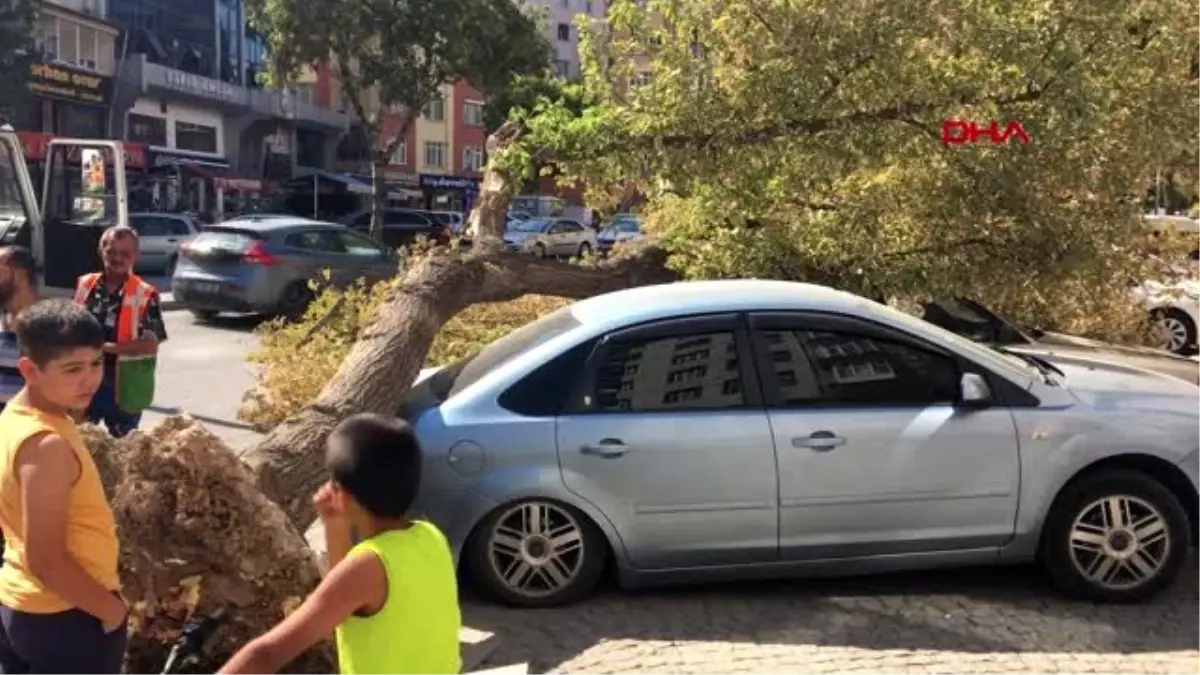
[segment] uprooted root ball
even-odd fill
[[[124,594],[130,605],[130,644],[125,665],[125,672],[159,672],[186,619],[192,614],[205,615],[222,606],[229,618],[208,644],[206,658],[197,672],[212,672],[239,647],[269,628],[294,609],[319,580],[317,561],[300,533],[290,524],[281,509],[259,492],[249,471],[228,447],[188,416],[173,416],[149,432],[136,432],[119,441],[92,427],[84,427],[84,438],[97,461],[117,521],[121,543],[120,571]],[[335,668],[331,650],[327,645],[304,654],[287,668],[290,673],[329,673]]]

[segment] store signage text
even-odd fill
[[[238,103],[238,88],[228,83],[172,69],[166,69],[164,74],[165,86],[171,89],[196,95]]]
[[[462,177],[451,177],[422,174],[420,177],[420,188],[427,189],[464,190],[472,191],[478,190],[480,181],[477,179]]]
[[[108,105],[111,86],[111,78],[73,68],[47,63],[31,63],[27,87],[32,95],[58,99],[90,105],[104,106]]]
[[[1031,139],[1021,123],[1016,121],[1010,121],[1002,129],[998,122],[992,121],[985,126],[981,126],[972,121],[948,120],[943,123],[941,137],[944,144],[955,145],[978,142],[983,135],[994,145],[1006,144],[1014,137],[1022,144],[1029,144]]]

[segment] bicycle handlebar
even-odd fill
[[[201,650],[207,641],[226,618],[228,612],[223,608],[219,608],[199,620],[194,616],[185,623],[180,636],[172,647],[165,665],[161,673],[166,674],[176,672],[175,667],[191,664],[198,661]]]

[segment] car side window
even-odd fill
[[[899,342],[843,331],[761,330],[755,333],[767,403],[775,406],[824,405],[918,406],[955,403],[959,396],[959,368],[951,358]]]
[[[134,222],[134,229],[138,232],[139,236],[146,237],[158,237],[167,235],[168,230],[163,218],[152,216],[138,218]]]
[[[332,253],[343,253],[342,244],[332,231],[322,230],[309,230],[286,235],[285,244],[289,246],[313,252]]]
[[[734,408],[744,405],[743,378],[735,334],[731,330],[705,333],[615,341],[604,344],[600,362],[582,394],[582,409],[587,412],[644,411],[648,412]]]
[[[185,221],[177,218],[166,219],[167,231],[170,236],[181,237],[191,236],[192,230]]]
[[[559,234],[564,232],[564,226],[562,222],[554,222],[549,226],[547,230],[547,234]]]
[[[363,236],[353,232],[346,231],[338,233],[345,254],[367,258],[379,258],[384,254],[384,250],[376,244],[368,237]]]
[[[573,221],[563,221],[561,224],[565,233],[575,233],[582,232],[585,228],[580,224]]]

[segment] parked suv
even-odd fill
[[[451,227],[438,221],[429,213],[410,209],[388,208],[383,211],[384,225],[382,237],[384,244],[393,249],[411,245],[421,236],[442,245],[447,244],[453,236]],[[370,226],[371,210],[362,210],[339,219],[340,223],[362,233],[368,233]]]
[[[320,277],[323,270],[329,270],[332,284],[345,286],[363,277],[372,282],[389,278],[397,274],[399,262],[397,256],[368,237],[341,225],[298,218],[272,218],[261,220],[236,220],[210,226],[180,248],[179,262],[173,278],[174,298],[201,319],[211,319],[221,312],[278,314],[294,318],[301,316],[314,296],[309,281]]]

